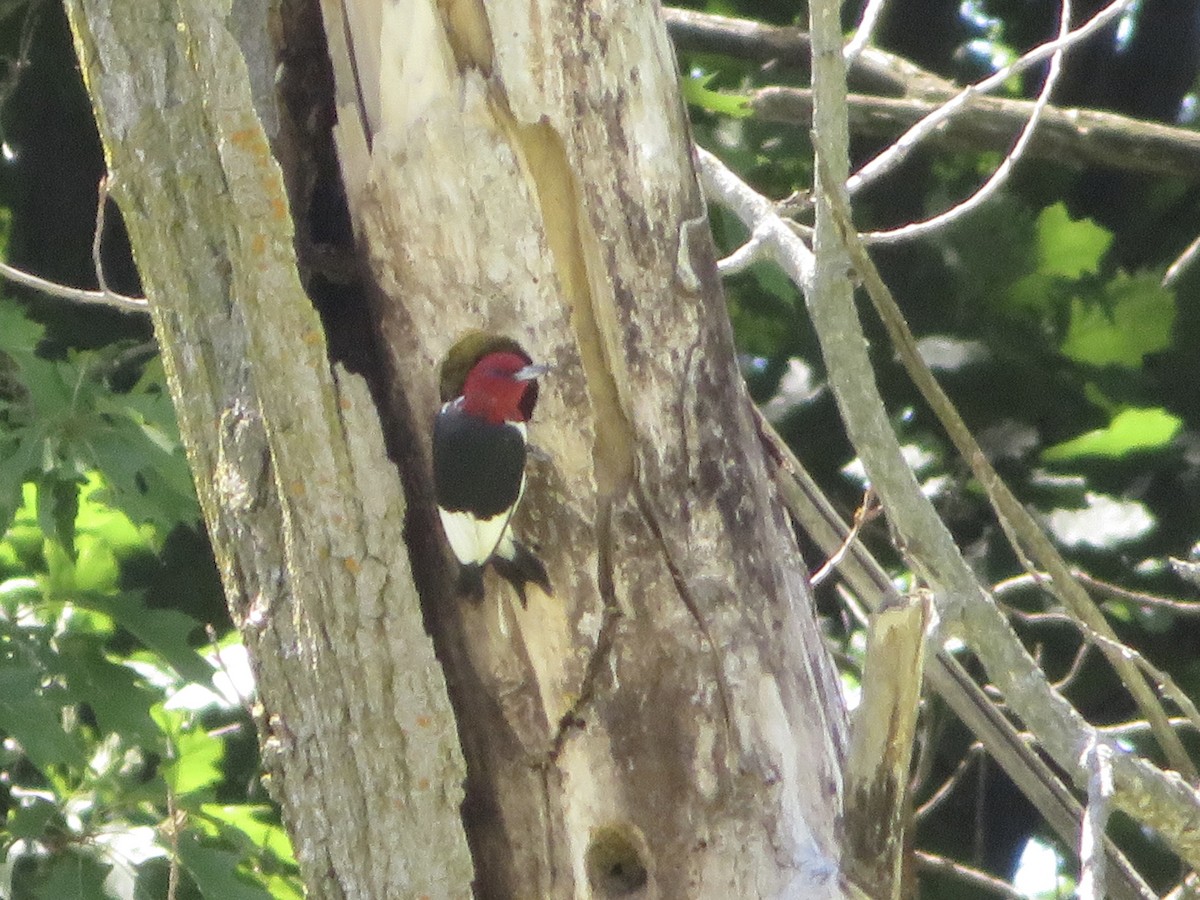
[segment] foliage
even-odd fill
[[[203,654],[195,646],[204,633],[198,620],[176,608],[153,605],[145,591],[128,588],[126,566],[160,551],[166,531],[196,519],[195,497],[179,488],[179,449],[156,364],[148,364],[126,392],[113,391],[89,373],[109,370],[111,353],[77,353],[63,361],[47,361],[33,352],[40,332],[8,302],[0,310],[4,351],[21,362],[15,378],[23,402],[9,404],[5,471],[19,492],[0,551],[0,728],[5,737],[0,765],[7,818],[0,840],[5,855],[0,896],[38,898],[162,896],[173,866],[180,880],[179,897],[300,897],[294,862],[274,808],[255,790],[248,796],[229,781],[242,773],[226,756],[239,753],[253,729],[242,703],[251,686],[247,673],[230,680],[234,665],[244,671],[244,656],[233,635]],[[11,460],[28,460],[19,470]]]

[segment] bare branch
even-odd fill
[[[957,713],[975,729],[989,733],[984,745],[1001,760],[1010,776],[1030,795],[1056,831],[1070,842],[1077,836],[1079,804],[1039,758],[1026,747],[1007,722],[979,694],[979,689],[953,658],[939,652],[930,668],[930,680]],[[1004,675],[1007,697],[1021,699],[1021,717],[1034,728],[1062,765],[1078,765],[1077,751],[1092,730],[1063,699],[1052,691],[997,612],[994,617],[982,602],[976,607],[966,603],[974,632],[983,644],[976,650],[990,670]],[[1191,790],[1144,761],[1122,757],[1117,764],[1121,788],[1142,799],[1155,798],[1140,807],[1140,813],[1187,857],[1200,858],[1200,847],[1184,823],[1194,818],[1200,823]],[[774,204],[754,191],[711,154],[697,148],[699,174],[709,199],[731,209],[753,232],[763,217],[779,219]],[[790,509],[814,511],[797,520],[827,536],[837,516],[814,500],[816,489],[809,478],[804,489],[791,480],[803,472],[786,446],[777,439],[771,441],[773,452],[790,475],[777,481]],[[813,260],[811,251],[790,228],[771,228],[772,256],[795,283],[807,290]],[[877,596],[895,591],[882,571],[878,579],[859,568],[864,559],[857,551],[843,562],[842,573],[853,580],[861,596]],[[1122,861],[1121,897],[1154,897],[1126,862]],[[943,575],[964,597],[979,587],[960,557],[961,570]],[[773,432],[760,415],[759,426],[764,438]],[[832,554],[842,541],[839,536],[825,547]]]
[[[1129,589],[1097,578],[1080,569],[1074,568],[1070,571],[1073,576],[1093,591],[1097,595],[1139,605],[1163,608],[1182,615],[1200,615],[1200,601],[1187,601]],[[1043,572],[1034,571],[1006,579],[993,586],[992,591],[996,596],[1001,596],[1011,591],[1027,588],[1045,589],[1051,577]],[[1039,615],[1026,613],[1014,613],[1024,617]]]
[[[102,177],[98,186],[98,197],[92,247],[92,254],[95,271],[100,290],[94,291],[80,289],[58,284],[23,271],[0,261],[0,276],[20,285],[34,289],[46,294],[75,302],[104,306],[124,312],[148,312],[149,306],[145,298],[134,298],[109,290],[103,271],[100,252],[106,203],[108,194],[108,177]]]
[[[703,148],[696,146],[698,172],[703,189],[708,196],[719,200],[757,235],[762,242],[762,252],[767,253],[797,285],[804,286],[811,281],[813,260],[812,252],[776,212],[772,203],[744,183],[715,156]]]
[[[844,56],[847,66],[851,66],[869,44],[881,17],[886,0],[868,0],[862,15],[861,21],[853,37],[847,44],[844,50]]]
[[[1048,106],[1026,154],[1075,166],[1099,165],[1134,172],[1196,180],[1200,175],[1200,135],[1195,131],[1101,111],[1059,108]],[[928,142],[947,148],[1004,152],[1030,117],[1034,101],[975,96],[966,109],[927,137]],[[850,124],[854,135],[874,140],[892,140],[939,108],[940,100],[922,98],[902,99],[853,94],[848,97]],[[767,86],[749,95],[749,109],[760,119],[808,128],[811,124],[812,92],[806,89]]]
[[[0,261],[0,275],[17,284],[34,289],[49,295],[76,302],[104,306],[126,312],[148,312],[148,303],[145,299],[130,297],[112,292],[84,290],[54,283],[11,266]]]
[[[1011,77],[1093,34],[1121,14],[1132,4],[1133,0],[1114,0],[1083,25],[1059,38],[1041,45],[984,79],[967,87],[928,115],[848,179],[845,190],[852,196],[868,184],[894,169],[903,162],[916,146],[949,119],[961,111],[975,96],[986,93],[1000,86]]]
[[[904,368],[941,423],[956,448],[982,486],[1017,554],[1026,550],[1050,575],[1052,588],[1067,608],[1092,632],[1119,646],[1114,631],[1083,587],[1073,578],[1070,567],[1036,520],[996,472],[958,412],[918,352],[915,339],[903,315],[850,222],[846,198],[830,180],[832,176],[819,164],[820,196],[829,196],[833,215],[849,251],[854,268],[862,280]],[[1177,734],[1167,725],[1165,711],[1131,661],[1107,643],[1099,643],[1102,651],[1147,719],[1155,725],[1155,734],[1174,770],[1195,779],[1196,769]],[[960,557],[948,557],[941,565],[965,566]],[[995,666],[988,666],[989,675],[999,683]],[[972,645],[979,653],[985,648],[976,640]],[[886,505],[888,500],[881,485],[877,485]]]
[[[1018,891],[1009,884],[979,870],[949,859],[922,851],[915,851],[914,855],[917,865],[921,870],[955,877],[973,886],[1009,900],[1027,900],[1026,895]]]
[[[810,67],[811,44],[808,34],[799,28],[764,25],[756,21],[732,18],[694,11],[664,7],[663,12],[669,32],[678,50],[686,52],[716,53],[767,65],[777,65],[807,72]],[[890,96],[950,96],[955,90],[954,84],[902,58],[872,47],[865,47],[850,66],[849,77],[853,89]]]
[[[926,681],[978,738],[980,743],[1028,797],[1063,841],[1070,845],[1076,841],[1084,808],[1040,755],[1031,748],[1032,736],[1019,732],[989,699],[953,655],[941,649],[927,661]],[[874,610],[885,600],[899,596],[889,577],[861,541],[846,542],[850,531],[812,478],[757,408],[756,419],[769,456],[777,460],[776,485],[791,516],[828,555],[847,543],[850,549],[838,568],[848,585]],[[1117,846],[1108,840],[1111,870],[1120,873],[1120,878],[1113,886],[1113,897],[1153,900],[1157,896],[1147,887]],[[866,616],[851,606],[852,611],[865,626]]]
[[[720,260],[717,265],[719,273],[726,276],[740,273],[747,269],[764,256],[768,245],[764,234],[757,231],[752,233],[748,241],[726,257]]]
[[[975,193],[952,208],[925,221],[909,223],[894,229],[874,232],[863,236],[864,240],[882,243],[894,243],[926,235],[966,216],[995,196],[1004,185],[1017,162],[1024,154],[1034,135],[1062,70],[1064,47],[1060,47],[1052,56],[1047,76],[1027,122],[1011,150],[989,178]],[[1062,0],[1060,16],[1059,41],[1063,41],[1070,30],[1071,5],[1069,0]]]

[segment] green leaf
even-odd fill
[[[1087,457],[1120,458],[1135,452],[1159,449],[1169,443],[1182,427],[1182,420],[1160,408],[1127,409],[1117,414],[1106,428],[1095,430],[1047,448],[1042,453],[1042,459],[1047,462],[1060,462]]]
[[[283,827],[275,820],[277,816],[269,806],[242,804],[234,805],[202,804],[198,814],[216,823],[219,833],[228,839],[232,829],[250,843],[258,854],[267,853],[293,867],[296,863],[289,839]]]
[[[11,838],[30,841],[35,841],[41,838],[47,826],[58,815],[58,809],[55,804],[39,796],[34,796],[31,801],[22,803],[10,812],[4,826]]]
[[[1173,295],[1161,286],[1157,278],[1149,275],[1120,275],[1106,286],[1103,303],[1087,303],[1078,298],[1072,298],[1069,324],[1061,348],[1062,353],[1074,361],[1096,366],[1116,365],[1128,368],[1140,368],[1145,355],[1169,348],[1177,309]]]
[[[220,765],[225,750],[223,741],[210,735],[198,725],[185,729],[180,729],[174,736],[175,758],[163,766],[163,776],[178,798],[183,798],[190,794],[206,790],[222,780],[223,774]]]
[[[160,699],[158,694],[144,686],[133,671],[106,658],[95,640],[67,636],[59,640],[59,660],[67,677],[68,689],[79,701],[88,703],[94,713],[101,729],[106,733],[119,735],[125,740],[156,751],[165,749],[165,737],[151,715],[151,709]]]
[[[238,869],[241,859],[236,853],[206,845],[194,831],[185,831],[179,838],[179,855],[183,865],[206,900],[272,900],[271,895],[264,887],[240,876]]]
[[[85,765],[86,759],[78,737],[65,731],[61,723],[61,704],[53,702],[42,690],[40,673],[31,666],[16,659],[0,660],[0,730],[16,739],[35,766],[44,771],[55,764]]]
[[[87,440],[88,466],[99,469],[112,493],[110,503],[119,508],[137,522],[152,522],[165,533],[176,525],[194,522],[199,516],[190,471],[181,447],[171,444],[161,431],[123,415],[111,418],[105,428],[90,435]],[[131,408],[109,404],[130,414]]]
[[[154,530],[146,525],[139,529],[124,512],[106,503],[101,499],[106,487],[99,473],[93,471],[88,473],[87,484],[81,491],[79,515],[76,520],[76,533],[80,536],[91,536],[112,550],[115,555],[122,556],[133,552],[154,551],[157,547],[153,540]]]
[[[90,535],[80,535],[77,545],[77,554],[75,562],[75,584],[77,589],[83,591],[113,591],[118,586],[120,570],[117,560],[110,547],[104,542]]]
[[[37,510],[39,524],[45,536],[59,545],[72,561],[75,557],[75,522],[79,507],[79,480],[70,476],[63,478],[56,472],[49,472],[39,479],[37,487]]]
[[[1070,219],[1065,204],[1060,202],[1044,209],[1037,219],[1038,248],[1041,261],[1039,268],[1042,273],[1074,279],[1097,271],[1101,260],[1113,241],[1112,234],[1089,219],[1074,221]]]
[[[214,669],[205,659],[190,646],[189,639],[200,625],[195,619],[179,611],[170,609],[154,609],[147,607],[141,594],[129,592],[110,594],[88,592],[75,598],[78,605],[104,613],[130,632],[147,647],[158,654],[186,680],[210,685]]]
[[[711,112],[736,118],[744,118],[751,115],[748,98],[742,95],[718,92],[711,90],[706,86],[715,78],[716,72],[703,75],[686,77],[681,80],[683,99],[690,104]]]
[[[104,888],[104,881],[112,867],[85,853],[68,851],[55,854],[46,861],[44,874],[34,889],[33,896],[41,900],[112,900]]]
[[[40,455],[40,449],[37,441],[29,439],[29,429],[22,429],[6,443],[0,442],[0,534],[4,533],[11,525],[14,517],[22,502],[23,485],[29,477],[36,473]]]

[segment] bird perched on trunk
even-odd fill
[[[539,397],[537,380],[549,367],[535,364],[519,344],[508,338],[472,331],[452,348],[441,367],[441,408],[434,422],[433,449],[435,495],[442,526],[452,550],[460,563],[459,590],[478,599],[483,595],[482,570],[489,563],[514,586],[523,606],[526,602],[525,585],[533,582],[548,594],[552,592],[544,565],[532,552],[513,538],[509,524],[524,492],[527,449],[527,425]]]

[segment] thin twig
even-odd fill
[[[869,44],[882,15],[886,0],[868,0],[861,17],[860,23],[853,37],[847,44],[844,50],[844,58],[848,67],[854,63]]]
[[[1172,287],[1177,280],[1191,265],[1200,253],[1200,237],[1197,237],[1173,263],[1167,269],[1161,283],[1164,288]]]
[[[987,78],[968,86],[924,118],[847,180],[846,189],[852,196],[868,184],[894,169],[903,162],[917,145],[946,121],[962,110],[977,95],[985,94],[1001,85],[1013,76],[1037,64],[1063,49],[1081,41],[1105,26],[1126,10],[1134,0],[1114,0],[1083,25],[1061,37],[1034,48],[1009,65],[1002,68]]]
[[[85,290],[54,283],[11,266],[0,261],[0,275],[15,283],[37,290],[48,295],[76,302],[104,306],[126,312],[148,313],[148,303],[145,299],[131,297],[111,292]]]
[[[974,887],[982,889],[1008,900],[1027,900],[1027,896],[1003,881],[974,868],[944,857],[919,850],[914,852],[914,857],[918,867],[923,871],[947,875],[964,881]]]
[[[1026,124],[1012,148],[992,174],[974,194],[947,210],[926,220],[906,224],[897,228],[867,233],[862,236],[864,241],[884,244],[895,243],[927,235],[965,217],[996,195],[1007,181],[1017,162],[1021,159],[1031,142],[1059,78],[1065,47],[1060,47],[1052,56],[1046,78]],[[1061,42],[1070,31],[1071,0],[1062,0],[1058,38]]]
[[[1072,569],[1073,576],[1098,595],[1104,595],[1113,599],[1144,606],[1164,608],[1182,615],[1200,615],[1200,601],[1187,601],[1133,590],[1099,579],[1080,569]],[[1050,579],[1046,573],[1035,571],[1005,579],[995,584],[992,590],[994,595],[999,596],[1009,592],[1025,588],[1033,588],[1044,589]]]
[[[878,505],[873,491],[869,487],[864,493],[861,505],[855,512],[850,531],[841,545],[835,553],[830,556],[820,568],[810,576],[810,586],[815,587],[822,583],[828,576],[840,563],[856,540],[864,525],[879,515],[881,511]]]
[[[1193,700],[1175,681],[1169,674],[1149,661],[1143,654],[1115,639],[1093,633],[1080,623],[1080,626],[1087,638],[1097,644],[1103,649],[1107,647],[1120,654],[1131,662],[1146,675],[1149,680],[1155,683],[1159,693],[1177,706],[1180,711],[1188,718],[1194,728],[1200,731],[1200,711]]]
[[[1098,726],[1096,730],[1112,739],[1126,738],[1149,733],[1151,729],[1149,723],[1145,719],[1111,725]],[[1196,731],[1197,725],[1191,719],[1184,717],[1173,717],[1168,720],[1172,726],[1178,728],[1190,728]]]
[[[931,795],[928,799],[917,808],[914,813],[914,818],[918,820],[923,819],[940,807],[962,781],[971,766],[979,757],[983,750],[983,745],[975,741],[967,750],[955,769]]]
[[[22,21],[20,38],[16,58],[12,60],[2,59],[6,70],[0,80],[0,110],[15,91],[23,74],[29,67],[32,47],[44,0],[32,0],[26,8]],[[0,141],[3,137],[2,129],[0,130]]]
[[[149,305],[146,299],[127,296],[110,290],[106,281],[101,260],[101,246],[109,184],[108,175],[99,180],[95,224],[92,245],[92,255],[95,273],[100,290],[94,291],[75,288],[55,283],[23,271],[0,261],[0,275],[13,282],[59,298],[81,303],[104,306],[124,312],[148,312]]]
[[[1071,686],[1082,670],[1083,664],[1090,651],[1092,645],[1086,641],[1081,643],[1077,650],[1072,662],[1068,669],[1061,678],[1056,681],[1052,682],[1052,687],[1059,692],[1064,692]]]
[[[182,823],[182,816],[177,807],[174,788],[168,783],[166,790],[166,794],[168,817],[168,836],[171,847],[171,853],[169,862],[166,900],[176,900],[178,891],[180,871],[179,838],[179,833]]]
[[[98,284],[101,292],[107,295],[112,293],[106,280],[102,258],[102,244],[105,220],[105,213],[111,180],[111,176],[104,174],[99,180],[97,190],[97,199],[92,246],[92,256],[94,269]]]

